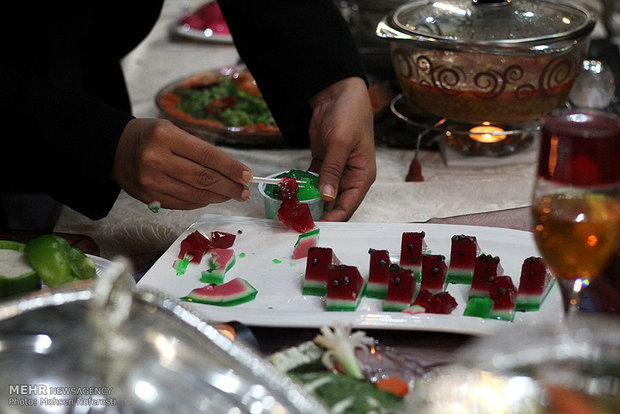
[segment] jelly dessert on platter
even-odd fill
[[[500,257],[484,254],[482,254],[476,258],[472,282],[469,294],[469,298],[476,297],[489,297],[489,290],[490,284],[494,282],[495,277],[503,275],[503,268],[500,262]]]
[[[424,231],[420,232],[403,232],[401,240],[401,245],[400,266],[412,270],[416,277],[421,277],[422,256],[427,253],[427,246],[424,239],[425,235]]]
[[[396,264],[389,265],[388,289],[385,300],[383,304],[383,311],[400,312],[409,306],[414,299],[416,291],[416,278],[413,273],[412,270],[403,268]]]
[[[299,259],[307,257],[308,251],[311,247],[316,247],[318,244],[320,230],[321,229],[317,228],[310,231],[299,235],[297,240],[294,246],[293,255],[293,259]]]
[[[205,283],[212,283],[219,284],[223,283],[225,275],[234,265],[236,260],[235,254],[233,249],[218,249],[210,249],[211,256],[209,260],[209,269],[202,272],[201,281]]]
[[[550,291],[554,284],[555,279],[540,257],[536,257],[532,256],[524,260],[521,271],[519,287],[516,300],[516,309],[520,311],[534,311],[538,310]]]
[[[510,276],[497,276],[490,285],[489,292],[490,297],[493,301],[493,306],[491,312],[490,318],[511,321],[514,319],[515,311],[515,302],[517,294],[517,290]]]
[[[482,252],[479,247],[475,236],[461,235],[454,235],[451,239],[450,263],[447,275],[447,283],[471,284],[472,281],[476,257]]]
[[[388,250],[376,250],[371,248],[368,252],[370,256],[369,268],[369,272],[365,296],[373,298],[385,299],[388,288],[389,269],[390,269],[391,262]]]
[[[357,267],[349,265],[339,264],[341,265],[331,265],[328,269],[328,273],[326,299],[326,311],[355,311],[359,304],[363,295],[366,284]]]
[[[445,256],[441,255],[422,255],[422,268],[421,289],[425,289],[434,294],[438,293],[444,290],[446,279],[447,266],[445,262]]]
[[[203,287],[192,290],[188,295],[181,298],[183,301],[222,306],[233,306],[253,300],[256,296],[258,292],[247,280],[237,277],[221,285],[209,284]]]
[[[327,289],[328,270],[330,266],[340,264],[339,260],[330,247],[310,247],[308,251],[305,274],[303,284],[302,294],[306,295],[325,296]]]

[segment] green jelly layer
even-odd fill
[[[451,271],[449,270],[446,277],[446,283],[465,284],[471,284],[473,277],[473,271]]]
[[[524,311],[538,311],[551,290],[555,282],[555,279],[553,279],[546,290],[542,296],[530,295],[517,295],[515,307],[517,310]]]
[[[489,319],[494,319],[508,321],[513,321],[515,313],[514,310],[502,310],[500,311],[492,311],[490,316]]]
[[[324,296],[326,295],[326,286],[325,282],[317,282],[304,280],[302,292],[303,295]]]
[[[387,295],[387,285],[383,284],[368,283],[367,286],[365,293],[365,296],[370,298],[385,299]]]
[[[256,289],[238,296],[232,297],[225,299],[217,299],[211,300],[198,298],[191,295],[179,298],[182,300],[188,302],[192,302],[220,306],[233,306],[248,302],[256,298],[257,293]]]
[[[491,316],[491,312],[494,302],[492,299],[488,298],[475,297],[470,299],[467,303],[466,308],[464,312],[464,316],[470,316],[475,317],[488,318]]]
[[[400,312],[407,308],[410,304],[409,303],[390,301],[385,301],[383,305],[383,306],[382,310],[386,312]]]

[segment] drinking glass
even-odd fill
[[[620,118],[612,114],[595,110],[582,109],[556,111],[544,118],[541,127],[541,139],[537,175],[534,191],[532,209],[535,241],[543,259],[558,281],[562,292],[567,319],[571,319],[579,308],[582,289],[599,274],[611,259],[620,238]]]

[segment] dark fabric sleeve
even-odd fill
[[[7,5],[12,22],[17,25],[26,24],[36,36],[21,36],[17,26],[3,26],[0,30],[4,55],[0,65],[0,118],[5,128],[14,130],[13,134],[3,134],[0,168],[0,191],[4,194],[40,193],[48,195],[92,219],[104,218],[112,207],[121,189],[110,178],[116,148],[122,131],[131,119],[129,98],[120,64],[121,55],[133,48],[150,29],[159,13],[160,2],[154,1],[150,12],[143,8],[147,2],[131,3],[125,7],[127,17],[117,18],[111,10],[118,10],[118,4],[98,2],[69,2],[32,4],[12,2]]]
[[[131,116],[106,104],[95,97],[75,91],[56,89],[33,77],[30,69],[15,65],[11,69],[2,64],[0,76],[4,96],[12,96],[11,100],[0,105],[4,125],[10,124],[16,126],[16,135],[3,140],[3,161],[0,166],[1,188],[4,193],[17,192],[46,193],[62,203],[67,205],[93,219],[104,217],[117,199],[120,188],[109,179],[118,139]]]
[[[291,143],[301,146],[308,144],[308,130],[311,112],[308,100],[315,94],[336,81],[353,76],[365,77],[360,58],[347,25],[332,0],[262,0],[258,1],[236,0],[218,0],[241,58],[252,73],[284,136]]]

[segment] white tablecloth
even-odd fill
[[[458,167],[445,165],[438,152],[422,152],[420,156],[425,182],[404,182],[413,155],[413,151],[381,147],[377,149],[378,177],[363,203],[353,217],[351,221],[382,222],[399,222],[424,221],[433,218],[493,211],[529,205],[535,168],[533,159],[521,158],[515,164],[509,156],[495,166],[483,166],[474,158],[470,164],[459,162]],[[155,215],[142,203],[122,193],[109,215],[101,220],[93,221],[65,207],[54,231],[90,235],[100,247],[102,256],[108,258],[119,254],[132,255],[165,250],[188,226],[205,213],[259,217],[263,215],[263,202],[256,189],[248,202],[240,203],[233,201],[193,211],[174,211],[162,210]],[[156,117],[157,113],[153,97],[161,87],[188,74],[235,64],[239,58],[234,46],[169,38],[168,28],[170,23],[191,8],[201,5],[200,1],[166,0],[159,22],[144,42],[123,61],[135,115],[139,117]],[[226,151],[251,167],[256,176],[293,168],[306,169],[310,161],[309,152],[304,150],[248,150],[223,147]]]

